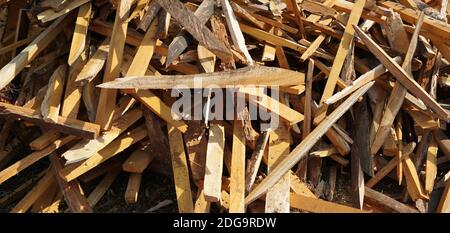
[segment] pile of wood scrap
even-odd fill
[[[0,93],[0,211],[21,212],[92,212],[116,182],[128,182],[120,194],[127,204],[140,203],[146,172],[170,177],[173,197],[148,210],[153,212],[169,204],[180,212],[269,212],[450,212],[450,142],[448,128],[450,101],[450,6],[447,0],[323,0],[13,0],[1,1]],[[182,113],[176,113],[177,104],[182,98],[194,101],[190,107],[183,106]],[[269,119],[254,113],[255,106],[271,114]],[[129,181],[116,179],[124,173]],[[221,94],[231,93],[231,102]]]

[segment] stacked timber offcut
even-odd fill
[[[450,212],[450,141],[448,128],[450,99],[450,6],[446,0],[110,0],[0,0],[0,212],[115,212],[119,211],[158,212],[228,212],[232,213],[341,212],[363,213],[372,212]]]

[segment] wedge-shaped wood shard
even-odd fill
[[[240,85],[281,86],[287,86],[304,84],[304,74],[302,73],[279,68],[262,66],[257,66],[253,67],[246,67],[235,70],[210,73],[205,73],[193,75],[163,75],[159,76],[129,77],[119,79],[98,85],[97,87],[115,89],[128,89],[132,88],[143,89],[171,89],[177,86],[181,88],[198,88],[212,86],[223,88],[232,86],[236,87]]]
[[[54,72],[50,78],[47,91],[43,101],[40,108],[40,112],[44,119],[54,122],[57,122],[61,106],[61,99],[63,94],[63,90],[66,77],[67,67],[66,65],[60,65]]]
[[[101,70],[103,67],[106,61],[109,49],[109,39],[105,39],[105,40],[97,49],[94,54],[89,60],[85,66],[82,69],[76,78],[75,81],[78,85],[82,86],[94,79]]]
[[[91,14],[91,3],[89,2],[80,7],[79,9],[73,36],[72,39],[71,46],[69,54],[68,63],[70,65],[72,65],[82,52],[84,50],[85,46],[88,29],[88,26]]]

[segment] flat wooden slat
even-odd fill
[[[91,14],[91,8],[92,6],[90,2],[87,2],[87,3],[79,7],[78,14],[73,35],[69,55],[68,62],[69,66],[72,65],[74,61],[78,58],[84,49],[85,47],[86,37],[87,35],[89,22]]]
[[[0,83],[0,89],[2,89],[12,81],[25,67],[27,65],[36,58],[38,54],[44,50],[56,37],[74,18],[74,14],[69,14],[58,19],[49,26],[24,49],[15,57],[7,64],[0,70],[0,76],[2,77]]]
[[[187,162],[186,155],[183,142],[182,134],[173,127],[168,127],[168,134],[172,164],[174,182],[175,184],[175,190],[177,198],[178,209],[180,213],[190,213],[194,212],[194,208],[190,183],[189,178],[189,174]]]
[[[86,138],[95,138],[98,136],[100,129],[99,125],[75,119],[59,116],[57,122],[50,122],[43,119],[38,112],[31,109],[4,103],[0,103],[0,112],[2,115],[14,117],[19,118],[44,127],[48,127],[63,132]]]
[[[110,41],[110,45],[111,51],[109,51],[104,71],[103,82],[106,82],[114,80],[119,77],[121,64],[122,62],[124,46],[127,33],[128,23],[126,20],[128,17],[131,5],[133,1],[131,0],[120,0],[117,9],[113,28]],[[117,90],[113,89],[112,90],[102,89],[100,92],[99,102],[96,117],[96,122],[104,129],[110,129],[112,121],[114,106],[115,108],[116,100]]]
[[[221,190],[221,186],[223,167],[223,161],[225,145],[225,136],[224,127],[220,125],[216,124],[211,124],[209,130],[209,135],[206,156],[206,162],[204,184],[204,193],[206,201],[214,202],[218,202],[220,199]]]

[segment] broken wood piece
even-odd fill
[[[67,65],[60,65],[54,72],[50,78],[47,91],[40,108],[40,112],[43,118],[43,119],[51,121],[57,123],[60,110],[61,106],[61,99],[63,94],[63,90],[65,83],[67,71]]]
[[[76,137],[74,136],[68,136],[61,139],[59,139],[53,142],[53,143],[42,150],[33,152],[24,158],[11,165],[5,169],[0,172],[0,184],[4,183],[7,180],[20,172],[30,166],[44,157],[50,154],[55,151],[55,150],[72,141],[76,139]]]
[[[88,29],[88,27],[91,15],[91,4],[92,3],[88,2],[83,5],[79,7],[78,14],[72,39],[69,55],[68,61],[68,65],[71,66],[80,55],[85,47],[86,40]]]
[[[88,82],[92,81],[102,69],[106,61],[108,55],[109,49],[109,38],[108,38],[103,41],[89,60],[86,65],[85,65],[77,76],[75,80],[75,81],[79,86],[83,86]]]
[[[120,73],[120,69],[123,57],[123,52],[127,33],[128,23],[126,20],[128,17],[132,2],[132,0],[120,0],[116,12],[115,19],[110,41],[110,49],[112,50],[108,54],[103,77],[103,82],[107,82],[112,81],[119,77]],[[109,130],[112,122],[113,112],[116,102],[117,90],[111,90],[103,89],[100,91],[99,102],[96,117],[96,123],[100,125],[104,129]]]
[[[280,162],[278,166],[257,186],[253,190],[246,198],[246,205],[247,205],[262,195],[271,187],[290,169],[295,166],[295,164],[305,156],[307,151],[311,149],[320,137],[324,135],[333,124],[362,96],[373,84],[373,81],[361,87],[358,91],[355,92],[349,97],[314,129],[286,158]]]
[[[246,59],[246,61],[249,65],[253,65],[253,60],[246,46],[244,37],[240,28],[237,20],[229,1],[227,0],[221,0],[222,9],[223,9],[232,40],[234,45],[239,51],[243,53]]]
[[[38,54],[44,50],[57,36],[73,19],[74,15],[70,14],[60,18],[54,22],[48,27],[43,31],[24,49],[22,51],[0,70],[0,75],[2,78],[0,82],[0,89],[2,89],[12,81],[25,67],[27,65],[36,58]]]
[[[256,28],[251,27],[247,25],[240,23],[239,24],[239,25],[242,31],[243,32],[257,39],[259,39],[271,44],[289,48],[299,52],[302,53],[306,51],[308,49],[304,46],[284,38],[277,36]],[[317,51],[316,50],[313,54],[314,56],[322,58],[329,60],[333,60],[334,58],[330,55]]]
[[[425,187],[424,191],[428,194],[429,194],[433,191],[436,177],[437,175],[437,157],[438,149],[437,144],[434,138],[432,138],[428,147],[427,156],[426,158]]]
[[[225,145],[225,136],[224,127],[220,125],[216,124],[211,124],[209,130],[209,135],[207,148],[206,159],[205,175],[204,182],[204,191],[205,199],[210,202],[216,202],[220,201],[221,187],[222,176],[223,166],[223,160]]]
[[[270,131],[270,130],[261,133],[258,138],[255,148],[250,158],[247,162],[245,173],[245,188],[246,192],[250,192],[252,189],[264,154],[265,153],[267,144],[269,139]]]
[[[32,150],[41,150],[48,146],[51,143],[55,141],[60,138],[61,135],[60,135],[58,131],[52,130],[48,130],[50,131],[45,131],[41,136],[31,142],[30,143],[29,145]]]
[[[66,6],[62,9],[58,11],[54,11],[53,9],[49,9],[42,12],[37,15],[37,19],[41,21],[43,23],[48,22],[61,17],[62,16],[68,13],[86,3],[90,1],[91,0],[82,0],[78,1],[72,1]]]
[[[245,164],[246,160],[245,153],[246,148],[245,145],[245,137],[241,123],[239,120],[233,120],[233,130],[232,153],[231,163],[230,182],[230,202],[229,213],[245,213],[245,206],[244,202],[245,196]]]
[[[188,46],[188,42],[186,36],[186,31],[182,30],[172,41],[169,45],[168,49],[168,53],[166,63],[167,68]],[[212,0],[204,0],[197,9],[194,14],[198,19],[201,23],[206,24],[209,18],[213,15],[216,1]]]
[[[314,213],[366,213],[368,212],[354,208],[343,205],[330,202],[315,198],[308,197],[291,193],[290,197],[291,207]]]
[[[160,5],[176,20],[201,44],[217,55],[220,59],[226,62],[231,60],[232,56],[231,52],[227,49],[223,42],[219,41],[209,29],[199,20],[195,14],[188,10],[180,1],[176,0],[157,0]]]
[[[377,173],[369,180],[367,181],[365,185],[370,188],[374,187],[378,182],[392,171],[398,164],[399,159],[398,157],[394,157],[383,168],[379,169]],[[404,147],[402,153],[401,152],[402,158],[402,160],[405,156],[409,156],[413,151],[415,147],[415,143],[411,143]]]
[[[71,164],[65,167],[61,170],[60,174],[66,181],[70,181],[82,175],[114,156],[126,149],[130,146],[138,142],[147,136],[147,132],[144,126],[140,126],[124,134],[116,139],[84,161],[79,163]]]
[[[269,132],[268,153],[268,174],[270,175],[272,170],[278,166],[279,162],[289,155],[290,147],[290,137],[289,128],[287,122],[280,120],[278,128],[274,129]],[[289,192],[290,194],[290,174],[288,171],[276,184],[267,191],[266,197],[265,212],[268,213],[289,213],[290,209]]]
[[[54,177],[54,176],[51,170],[48,170],[46,173],[32,189],[26,194],[24,198],[15,205],[10,212],[11,213],[25,213],[40,196],[55,182]]]
[[[65,133],[90,139],[96,138],[98,136],[100,129],[99,125],[75,119],[67,118],[59,115],[57,122],[50,122],[45,120],[41,118],[40,114],[36,111],[31,109],[26,108],[5,103],[0,103],[0,115],[3,115],[7,117],[13,117],[22,119],[44,127],[52,128],[58,131],[65,132]]]
[[[391,212],[400,213],[419,213],[419,211],[388,196],[384,194],[372,189],[368,187],[365,187],[365,191],[364,195],[367,202],[371,204]]]
[[[107,173],[96,186],[92,192],[89,195],[87,199],[88,203],[93,209],[95,206],[101,199],[110,187],[120,172],[120,169],[116,169],[109,172]]]
[[[187,165],[186,155],[183,142],[182,134],[173,127],[169,125],[168,129],[168,133],[173,172],[173,176],[174,180],[176,196],[177,196],[178,209],[180,213],[190,213],[194,212],[194,208],[191,189],[189,178],[188,163]]]
[[[130,173],[128,181],[128,184],[125,193],[125,199],[126,203],[130,204],[137,203],[139,191],[141,183],[142,177],[142,173]]]
[[[172,75],[150,76],[128,77],[105,83],[98,85],[97,87],[112,89],[129,89],[133,88],[142,89],[170,89],[178,87],[181,88],[190,88],[213,87],[226,88],[232,86],[246,85],[271,86],[289,86],[303,84],[304,82],[304,74],[302,73],[279,68],[262,66],[255,66],[253,67],[247,67],[234,70],[210,73],[205,74],[205,73],[193,75]]]
[[[148,144],[148,148],[140,148],[134,151],[130,156],[122,165],[122,170],[125,171],[132,173],[142,173],[148,166],[155,157],[155,154],[151,153],[151,151],[149,147],[153,146]]]
[[[69,182],[62,179],[59,175],[59,172],[63,169],[60,159],[56,154],[52,154],[50,157],[53,173],[58,184],[59,188],[63,194],[65,201],[69,207],[70,211],[74,213],[93,213],[92,209],[83,193],[83,192],[79,183],[76,179]]]
[[[374,154],[379,150],[384,142],[390,129],[391,128],[395,118],[399,111],[408,90],[401,84],[397,81],[389,97],[384,116],[383,117],[379,126],[373,142],[372,141],[371,153]],[[417,23],[416,28],[412,37],[402,65],[402,67],[408,76],[408,78],[413,79],[411,68],[411,63],[415,52],[420,29],[423,22],[424,14],[422,13]]]
[[[376,79],[381,76],[387,72],[387,69],[381,64],[380,64],[373,69],[366,73],[362,75],[357,79],[355,80],[349,85],[329,98],[324,101],[325,104],[330,105],[335,103],[344,98],[355,91],[356,90],[367,83]],[[400,63],[402,59],[398,56],[392,59],[398,63]]]
[[[326,85],[321,98],[320,103],[322,103],[333,95],[337,81],[341,72],[346,57],[349,52],[349,48],[353,42],[353,38],[355,31],[352,26],[357,25],[361,16],[366,0],[357,0],[354,5],[349,17],[349,19],[345,28],[344,35],[341,41],[329,75],[327,81]],[[314,117],[320,122],[326,115],[326,108]]]
[[[403,69],[387,55],[385,51],[378,45],[359,28],[355,26],[355,30],[360,38],[364,41],[368,48],[383,64],[397,79],[406,89],[420,99],[431,109],[438,115],[440,119],[447,121],[448,119],[448,113],[425,91],[411,78],[409,76],[407,72]]]
[[[64,153],[63,153],[62,157],[64,157],[66,161],[66,165],[74,163],[82,160],[87,159],[94,155],[99,151],[110,144],[114,140],[122,133],[130,127],[134,123],[142,117],[142,111],[137,108],[130,111],[120,118],[113,123],[111,130],[103,132],[103,134],[95,139],[82,141],[75,145]]]

